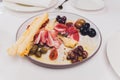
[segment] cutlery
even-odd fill
[[[66,0],[58,6],[57,9],[61,9],[59,10],[63,9],[63,4],[69,0]]]

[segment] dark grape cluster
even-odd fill
[[[68,51],[67,60],[71,60],[72,63],[79,62],[77,61],[81,61],[86,58],[87,58],[88,54],[83,48],[82,46],[77,46],[76,48],[69,52]]]
[[[65,24],[67,19],[66,16],[62,16],[62,17],[58,15],[56,18],[56,21],[60,23]]]
[[[91,37],[95,37],[96,36],[96,32],[95,29],[91,28],[90,29],[90,24],[89,23],[85,23],[81,28],[80,26],[80,32],[83,36],[87,35]]]

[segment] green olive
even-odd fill
[[[83,19],[78,19],[75,23],[75,27],[79,29],[79,28],[83,26],[84,23],[85,25],[85,20]]]
[[[35,54],[38,49],[38,46],[37,45],[33,45],[33,46],[30,51],[30,54]]]
[[[79,20],[82,24],[82,25],[86,23],[87,22],[83,19],[79,19]]]
[[[48,49],[44,47],[43,46],[40,50],[41,53],[43,54],[47,53]]]
[[[39,51],[38,50],[35,54],[36,57],[41,57],[41,52]]]
[[[81,26],[82,28],[82,23],[77,21],[75,23],[75,27],[79,29]]]

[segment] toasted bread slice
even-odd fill
[[[28,29],[26,29],[26,30],[16,42],[16,43],[11,46],[8,50],[8,54],[12,55],[16,55],[17,54],[21,56],[27,55],[32,46],[33,42],[34,36],[39,30],[42,26],[48,19],[48,13],[43,14],[42,16],[38,17],[35,18],[30,25]]]

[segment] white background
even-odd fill
[[[31,63],[30,61],[25,58],[16,57],[12,57],[7,54],[6,50],[10,45],[12,43],[15,41],[15,35],[18,28],[24,21],[33,15],[38,14],[40,13],[20,13],[11,11],[1,6],[0,11],[0,80],[66,80],[76,80],[74,79],[83,80],[119,80],[119,78],[115,72],[113,70],[110,65],[106,55],[106,46],[107,42],[113,33],[120,31],[120,0],[105,0],[105,7],[103,10],[97,11],[86,11],[78,10],[74,8],[70,5],[70,2],[65,3],[64,5],[64,9],[60,11],[63,11],[75,13],[83,16],[95,23],[100,30],[101,31],[103,40],[102,45],[100,49],[96,55],[86,62],[82,64],[72,68],[66,69],[51,69],[40,67]],[[59,0],[60,2],[58,3],[60,3],[64,0]],[[55,9],[53,9],[49,11],[53,11]]]

